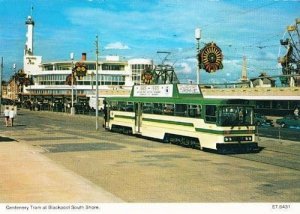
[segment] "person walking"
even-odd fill
[[[9,117],[11,124],[12,128],[13,126],[14,119],[16,115],[15,109],[14,111],[14,107],[12,107],[9,112]]]
[[[4,115],[5,119],[6,127],[8,127],[9,119],[9,107],[7,106],[4,111]]]
[[[294,114],[297,119],[299,116],[299,110],[297,106],[294,111]]]

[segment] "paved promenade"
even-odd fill
[[[10,137],[16,137],[7,135],[3,137],[3,130],[9,131],[14,131],[14,135],[16,135],[19,129],[24,126],[20,123],[20,118],[16,118],[16,127],[4,127],[1,123],[0,154],[0,203],[24,203],[33,202],[38,203],[71,202],[75,203],[94,202],[122,202],[122,200],[77,174],[60,165],[57,164],[52,160],[43,155],[43,151],[38,147],[36,147],[26,144],[28,142],[10,140]],[[29,136],[33,136],[36,134],[27,130],[26,133]],[[55,130],[51,134],[56,135]],[[82,140],[84,143],[84,137]]]

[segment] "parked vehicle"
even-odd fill
[[[294,115],[290,115],[286,116],[282,118],[276,120],[276,123],[280,125],[281,127],[288,128],[300,128],[300,117],[298,117]]]
[[[270,119],[266,119],[268,118],[266,116],[261,114],[255,113],[254,116],[254,124],[256,124],[258,126],[274,126],[273,123],[274,122]]]

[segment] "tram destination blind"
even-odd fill
[[[169,84],[164,84],[166,85],[140,85],[134,86],[134,92],[133,96],[136,97],[172,97],[173,93],[173,85]]]

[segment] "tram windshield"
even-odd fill
[[[227,107],[220,107],[218,112],[219,116],[218,118],[220,126],[227,126],[246,125],[252,125],[253,123],[253,108],[249,107],[225,106]]]

